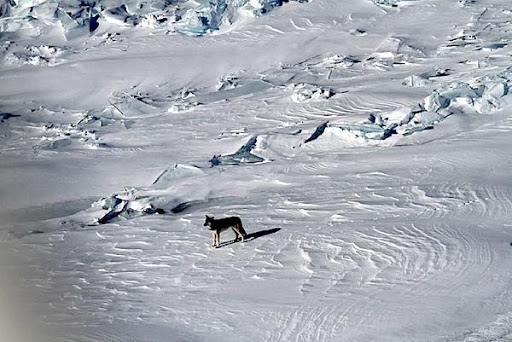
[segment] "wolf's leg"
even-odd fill
[[[220,243],[220,231],[216,232],[216,247],[219,247]]]
[[[212,231],[212,239],[213,239],[212,243],[212,247],[215,247],[216,245],[216,232],[214,231]]]
[[[234,229],[236,232],[241,238],[242,242],[244,242],[246,235],[246,233],[241,224],[237,224]],[[238,238],[237,239],[238,241]]]
[[[247,234],[241,223],[240,222],[239,230],[241,234],[242,238],[242,242],[244,242],[244,241],[247,236]]]
[[[235,226],[233,226],[232,229],[235,235],[234,243],[235,242],[237,242],[239,238],[239,233]]]

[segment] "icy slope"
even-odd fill
[[[512,187],[510,183],[512,159],[510,8],[508,1],[315,1],[301,3],[272,1],[180,2],[22,2],[10,1],[2,5],[0,92],[0,327],[10,341],[402,341],[462,342],[507,341],[512,339],[510,274]],[[240,215],[249,235],[246,243],[233,243],[232,232],[221,233],[222,248],[211,249],[211,234],[203,225],[205,215]],[[261,9],[256,17],[246,16],[246,8]],[[179,27],[195,36],[179,34]]]

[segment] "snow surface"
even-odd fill
[[[74,341],[238,341],[457,342],[512,341],[512,275],[509,262],[512,251],[512,90],[512,6],[509,0],[421,0],[289,1],[266,0],[172,1],[143,0],[6,0],[0,4],[0,341]],[[241,217],[248,235],[246,243],[234,242],[231,231],[221,234],[221,248],[211,249],[211,233],[203,226],[205,215]]]

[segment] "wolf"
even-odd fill
[[[219,247],[220,241],[220,233],[230,228],[232,228],[235,233],[235,243],[240,236],[243,243],[247,235],[247,234],[242,225],[241,219],[235,216],[218,219],[214,219],[214,217],[209,217],[207,214],[204,226],[208,226],[208,230],[212,231],[213,236],[213,240],[212,247]]]

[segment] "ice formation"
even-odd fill
[[[147,215],[158,214],[162,214],[168,211],[162,208],[174,208],[181,203],[180,194],[187,193],[188,186],[180,186],[182,181],[186,181],[191,178],[203,175],[204,173],[200,168],[190,165],[176,164],[167,168],[159,174],[150,186],[135,188],[126,188],[122,191],[104,197],[93,203],[88,211],[91,216],[95,218],[95,223],[102,224],[113,222],[120,220],[127,220]]]
[[[237,165],[245,163],[255,163],[262,162],[265,160],[258,156],[251,153],[252,149],[256,146],[257,141],[257,137],[252,137],[246,144],[242,146],[239,150],[232,154],[226,155],[216,155],[209,161],[212,166],[225,165]]]
[[[42,130],[41,143],[35,147],[47,150],[78,149],[85,148],[94,149],[106,146],[101,141],[94,128],[88,125],[88,115],[86,114],[83,118],[76,123],[57,123],[47,124],[41,127]],[[71,115],[77,114],[70,111],[62,111],[66,114]]]
[[[6,64],[15,65],[21,65],[25,64],[32,65],[45,65],[52,66],[60,64],[64,61],[63,57],[71,53],[65,49],[53,46],[43,45],[37,46],[30,46],[19,49],[9,47],[5,57]]]
[[[412,62],[419,58],[425,57],[423,51],[415,47],[410,45],[402,38],[390,36],[377,48],[378,49],[362,62],[364,68],[385,71],[398,64],[403,64]]]
[[[59,127],[57,126],[47,127],[47,131],[52,131],[55,136],[43,138],[42,148],[50,150],[58,150],[69,147],[74,147],[78,143],[77,147],[98,148],[104,145],[98,141],[99,139],[93,130],[89,130],[73,125]]]
[[[1,54],[0,157],[3,201],[0,235],[1,285],[9,298],[4,311],[18,313],[22,323],[14,325],[35,338],[11,338],[0,323],[3,339],[29,342],[62,341],[264,341],[512,341],[510,250],[511,174],[511,70],[502,70],[510,66],[512,25],[510,0],[402,1],[397,0],[315,1],[308,5],[285,1],[215,0],[0,0]],[[209,249],[210,233],[203,225],[204,215],[241,216],[250,236],[245,243],[231,243],[231,231],[222,234],[223,249]],[[176,33],[188,34],[213,36],[198,39]],[[452,46],[440,51],[442,42]]]
[[[208,1],[202,0],[195,6],[191,6],[181,17],[177,16],[178,20],[174,28],[180,33],[192,36],[202,36],[206,34],[219,29],[223,23],[232,24],[240,16],[247,15],[255,17],[268,12],[274,8],[283,5],[286,0],[224,0]],[[293,0],[299,2],[307,2],[310,0]]]
[[[154,208],[150,201],[150,197],[139,197],[135,196],[135,190],[131,190],[120,194],[116,194],[103,198],[92,205],[93,209],[98,207],[101,211],[101,216],[97,220],[98,224],[103,224],[111,222],[118,219],[127,219],[141,216],[149,214],[161,213],[162,209]]]
[[[3,122],[11,118],[12,117],[18,116],[19,115],[14,115],[10,113],[0,113],[0,122]]]
[[[470,113],[486,114],[499,109],[505,104],[510,104],[509,90],[512,84],[512,66],[504,71],[477,79],[471,82],[455,82],[439,88],[435,90],[420,103],[411,107],[404,107],[388,112],[377,114],[370,114],[367,119],[359,123],[324,123],[317,128],[311,137],[305,140],[305,143],[315,140],[328,128],[336,128],[348,132],[358,138],[362,138],[367,141],[378,140],[384,140],[396,134],[404,136],[430,129],[437,123],[442,121],[450,115],[464,111]],[[444,75],[448,71],[439,69],[429,74],[435,76]]]
[[[418,1],[416,0],[373,0],[375,4],[385,6],[397,7],[402,4],[405,3],[413,1]]]
[[[500,109],[502,105],[510,101],[509,94],[509,89],[512,84],[512,66],[500,72],[482,77],[471,82],[456,82],[440,88],[435,91],[425,98],[424,103],[425,110],[439,111],[443,109],[446,111],[458,111],[462,110],[484,114]]]
[[[287,89],[290,89],[294,92],[291,96],[292,101],[300,103],[308,102],[314,100],[326,99],[330,98],[333,94],[330,88],[317,86],[303,83],[297,84],[292,84],[287,87]]]
[[[432,81],[420,75],[410,75],[403,80],[402,85],[412,87],[422,87],[431,83],[432,83]]]
[[[60,26],[66,39],[71,39],[91,34],[104,26],[114,25],[120,29],[129,26],[134,26],[158,29],[164,29],[170,32],[174,31],[192,36],[200,36],[218,29],[224,23],[231,23],[236,20],[238,16],[246,14],[257,16],[265,13],[283,4],[285,0],[181,0],[177,1],[153,0],[131,0],[126,1],[116,0],[111,1],[101,0],[66,1],[52,0],[6,0],[0,6],[0,31],[7,32],[16,32],[22,29],[31,30],[33,35],[41,35],[40,28],[50,25]],[[298,2],[306,2],[309,0],[294,0]]]
[[[305,140],[305,143],[307,143],[315,140],[324,133],[325,130],[328,126],[328,122],[326,122],[318,126],[317,127],[311,136]]]
[[[239,79],[234,75],[226,75],[220,80],[219,81],[216,87],[216,91],[220,91],[228,89],[233,89],[238,85],[239,81]]]

